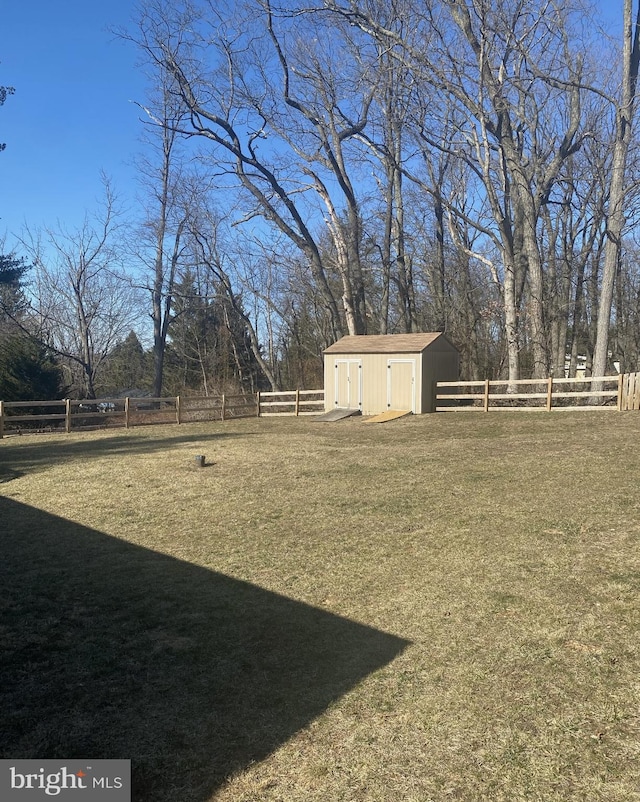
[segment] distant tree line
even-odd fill
[[[26,336],[18,323],[26,312],[27,305],[22,289],[22,281],[27,269],[24,260],[16,258],[12,255],[0,255],[0,399],[7,401],[49,400],[63,397],[65,390],[61,371],[56,362],[55,357],[37,337]]]
[[[331,0],[311,5],[263,0],[236,2],[145,0],[134,28],[119,34],[140,49],[153,89],[140,103],[145,149],[139,163],[142,215],[125,214],[106,179],[104,204],[79,230],[25,231],[20,246],[30,270],[15,277],[13,288],[23,283],[24,308],[4,315],[62,369],[67,391],[87,398],[134,388],[158,394],[321,386],[321,351],[341,335],[443,330],[461,352],[463,379],[574,376],[581,357],[592,374],[640,369],[640,274],[635,237],[640,209],[638,143],[634,118],[640,45],[631,0],[623,0],[622,40],[611,41],[597,28],[598,12],[585,1],[540,4],[534,0],[379,0]]]
[[[39,328],[22,286],[30,269],[23,261],[11,256],[0,256],[0,400],[11,401],[59,399],[65,397],[96,398],[100,397],[154,395],[155,368],[153,347],[144,348],[134,329],[107,349],[90,375],[83,360],[73,351],[73,343],[64,351],[60,338]],[[251,393],[269,386],[252,354],[249,338],[241,320],[224,297],[202,297],[190,282],[177,286],[175,318],[171,339],[166,348],[162,392],[166,395],[188,394]]]

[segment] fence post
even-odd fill
[[[221,421],[225,422],[225,395],[223,392],[222,396],[221,407]]]
[[[176,398],[176,420],[177,424],[181,424],[182,420],[181,419],[181,399],[179,395]]]
[[[125,419],[125,428],[128,429],[130,425],[130,401],[129,397],[125,397],[124,403]]]
[[[435,413],[437,409],[438,383],[436,379],[431,381],[429,388],[430,392],[429,402],[427,408],[425,411],[429,413]],[[323,394],[323,403],[324,401],[324,392]]]
[[[552,408],[552,402],[553,380],[553,376],[549,376],[547,382],[547,391],[546,408],[549,413]]]
[[[4,429],[4,401],[0,400],[0,439],[4,438],[3,437]]]
[[[256,396],[256,401],[257,417],[260,417],[260,403],[261,395],[260,391],[257,391]]]
[[[71,401],[68,397],[65,401],[65,430],[68,435],[71,431]]]
[[[300,392],[299,387],[297,390],[296,388],[295,407],[295,416],[299,416],[300,398]]]
[[[622,411],[623,405],[623,393],[624,375],[620,373],[618,376],[618,384],[617,407],[617,411]]]
[[[483,411],[488,413],[489,405],[489,385],[490,383],[488,378],[485,382],[484,392]]]

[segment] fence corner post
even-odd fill
[[[553,378],[553,376],[549,376],[547,382],[547,390],[546,409],[549,413],[551,411],[552,407]]]
[[[181,424],[182,420],[181,419],[181,398],[178,394],[178,396],[176,396],[176,420],[177,424]]]
[[[221,421],[224,422],[225,420],[225,408],[226,404],[225,393],[222,394],[221,405]]]
[[[296,389],[295,404],[295,416],[299,416],[300,402],[300,392],[299,388]]]
[[[71,401],[68,397],[65,401],[65,430],[68,435],[71,431]]]
[[[257,391],[256,396],[256,403],[257,417],[260,417],[260,411],[261,395],[260,391]]]
[[[130,425],[130,398],[126,396],[124,401],[125,421],[125,428],[128,429]]]
[[[0,439],[4,438],[3,437],[4,431],[4,401],[0,400]]]
[[[490,383],[489,379],[486,379],[484,387],[483,410],[484,412],[488,412],[489,408],[489,395]]]

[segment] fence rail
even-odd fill
[[[286,415],[290,416],[315,415],[324,410],[324,390],[295,390],[283,392],[259,392],[255,394],[224,394],[212,396],[200,396],[152,398],[105,398],[88,400],[30,401],[0,401],[0,439],[9,431],[63,429],[67,432],[84,428],[112,426],[129,427],[155,423],[183,423],[208,420],[226,420],[240,417]]]
[[[297,390],[293,391],[271,392],[258,392],[258,413],[260,417],[275,416],[296,416],[315,415],[324,410],[324,390]],[[313,407],[313,409],[304,409],[302,408]]]
[[[578,378],[560,378],[508,380],[492,380],[436,383],[436,412],[497,410],[504,411],[519,411],[584,410],[598,408],[621,410],[640,409],[640,373],[607,376]],[[588,399],[600,399],[600,404],[593,403],[586,405],[570,402]],[[592,389],[569,389],[577,385]],[[522,388],[532,388],[523,392],[516,391]],[[557,389],[569,385],[568,389]]]

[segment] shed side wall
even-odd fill
[[[423,413],[435,412],[435,382],[440,381],[458,381],[459,375],[459,354],[452,346],[438,350],[428,348],[422,355],[422,393],[421,397]]]

